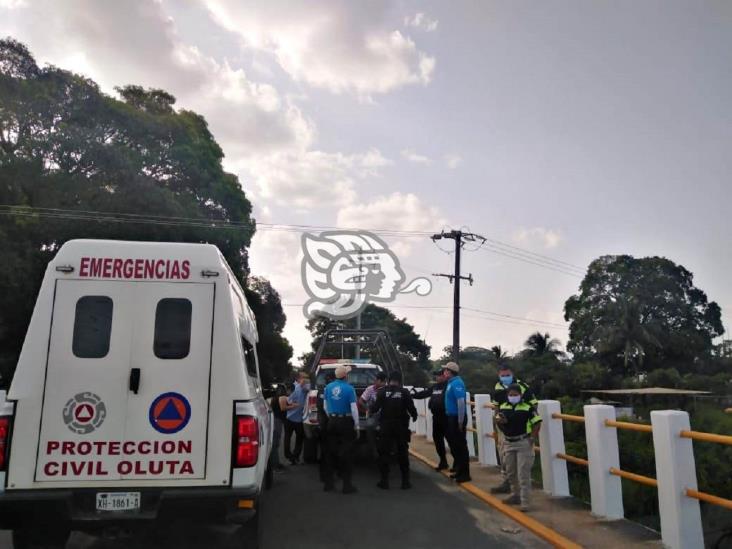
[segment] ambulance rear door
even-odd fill
[[[120,478],[138,481],[170,479],[204,479],[206,474],[208,420],[215,283],[165,282],[142,282],[136,284],[134,295],[133,344],[131,348],[125,439],[135,443],[135,456],[123,468]]]
[[[99,481],[119,480],[120,476],[112,460],[108,459],[108,442],[120,443],[124,438],[127,404],[127,384],[129,371],[134,290],[135,284],[129,282],[57,280],[55,288],[36,463],[35,478],[37,482],[92,480]]]

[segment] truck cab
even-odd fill
[[[215,245],[76,240],[65,243],[47,268],[10,390],[0,403],[0,527],[13,529],[16,546],[62,546],[71,529],[97,530],[113,523],[143,524],[170,514],[223,520],[246,525],[253,537],[258,537],[259,499],[265,480],[271,477],[268,465],[271,442],[271,413],[262,394],[256,348],[258,340],[255,320],[237,281]]]

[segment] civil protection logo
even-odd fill
[[[73,432],[77,434],[87,434],[92,432],[101,426],[106,416],[106,406],[99,396],[91,392],[83,392],[77,394],[65,404],[62,414],[63,420],[67,427]]]
[[[398,294],[415,293],[424,297],[432,291],[431,282],[425,278],[417,278],[404,285],[406,277],[395,254],[381,238],[367,231],[340,230],[323,232],[318,235],[303,233],[301,243],[304,254],[301,267],[301,279],[309,298],[303,309],[306,318],[324,316],[333,319],[347,319],[358,315],[369,302],[392,302]]]

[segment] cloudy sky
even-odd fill
[[[562,304],[577,288],[586,264],[601,254],[664,255],[696,273],[696,283],[726,310],[732,310],[732,255],[729,251],[732,157],[732,3],[727,1],[629,0],[599,1],[533,0],[419,2],[406,0],[357,2],[348,0],[243,2],[235,0],[171,1],[0,0],[0,34],[14,36],[27,44],[39,60],[89,75],[107,91],[128,83],[164,88],[177,96],[179,105],[203,113],[226,154],[226,168],[238,174],[260,223],[355,227],[408,232],[385,239],[398,251],[408,278],[451,270],[450,242],[435,245],[421,233],[463,226],[490,239],[489,246],[464,254],[464,271],[472,273],[476,284],[463,290],[463,345],[501,345],[515,352],[530,332],[539,329],[567,341]],[[301,307],[306,298],[300,282],[299,234],[262,225],[253,242],[252,271],[270,278],[281,293],[288,317],[287,334],[299,355],[309,344]],[[408,319],[433,347],[433,356],[451,341],[451,287],[445,279],[436,279],[430,297],[398,297],[392,310]]]

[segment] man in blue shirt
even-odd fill
[[[467,416],[466,397],[466,389],[463,381],[459,376],[459,365],[454,362],[449,362],[442,368],[447,384],[445,391],[445,410],[447,417],[447,431],[446,436],[455,464],[455,473],[450,476],[460,483],[471,481],[469,469],[469,455],[466,437]]]
[[[298,463],[302,449],[304,433],[303,426],[303,414],[309,388],[309,380],[308,375],[304,372],[300,372],[296,378],[294,390],[287,400],[285,430],[284,453],[286,458],[294,465]],[[291,441],[293,432],[295,435],[295,447],[291,450]]]
[[[346,366],[337,366],[335,373],[337,379],[326,386],[324,394],[324,407],[328,417],[326,432],[326,466],[324,472],[324,491],[332,491],[334,487],[334,472],[337,466],[343,481],[343,494],[349,494],[357,491],[352,482],[352,469],[351,465],[353,446],[356,440],[359,421],[359,415],[355,390],[345,381],[350,368]]]

